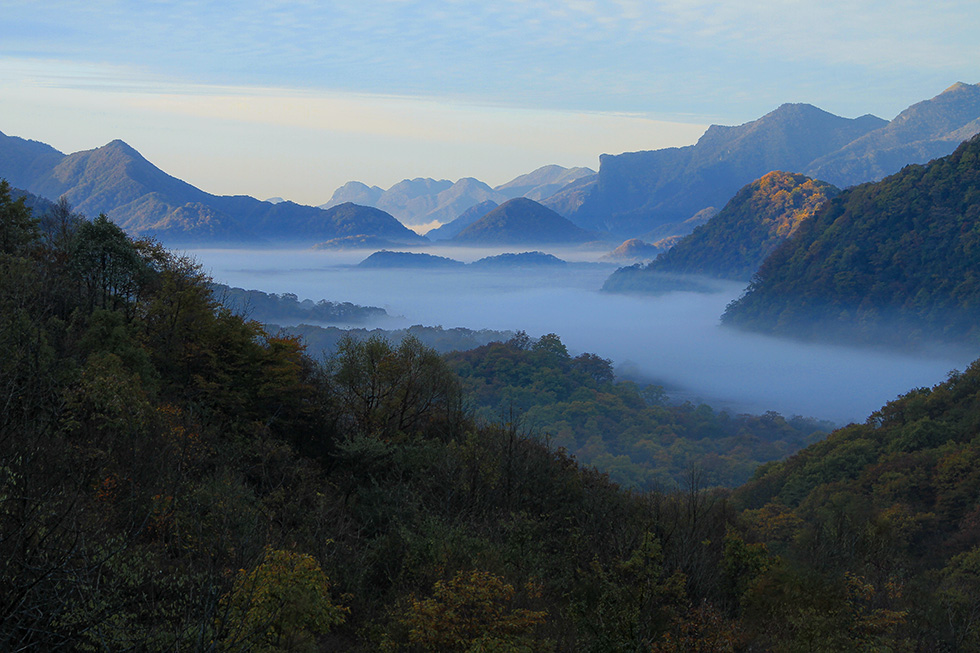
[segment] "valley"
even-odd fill
[[[870,115],[846,119],[804,103],[784,104],[750,123],[711,127],[691,146],[601,156],[599,170],[548,165],[494,187],[474,179],[409,178],[387,189],[349,181],[321,206],[208,193],[164,172],[123,141],[68,155],[40,142],[1,134],[0,186],[0,599],[0,648],[13,650],[512,651],[531,652],[965,651],[980,648],[980,439],[980,340],[980,85],[956,84],[887,121]]]
[[[815,417],[843,424],[863,420],[868,413],[912,387],[937,383],[952,369],[964,369],[972,360],[970,352],[921,352],[913,354],[820,344],[807,344],[721,328],[719,319],[727,304],[739,296],[745,285],[723,281],[713,293],[676,292],[656,297],[599,293],[599,288],[616,266],[593,261],[597,256],[580,250],[552,250],[553,255],[572,262],[567,268],[501,271],[447,269],[378,270],[353,267],[371,251],[317,252],[290,250],[202,250],[187,250],[217,280],[230,285],[315,299],[327,298],[384,308],[397,326],[424,325],[475,329],[523,330],[534,337],[556,332],[574,353],[590,352],[612,359],[621,375],[665,386],[680,399],[702,400],[717,408],[753,413],[775,410],[783,414]],[[499,249],[426,248],[424,252],[470,262],[503,251]]]

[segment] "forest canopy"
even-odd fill
[[[556,445],[522,430],[519,419],[485,420],[478,411],[513,407],[532,419],[558,426],[555,437],[575,446],[594,429],[609,453],[637,442],[648,424],[662,427],[652,444],[689,436],[707,451],[713,436],[746,444],[748,452],[779,435],[801,434],[801,427],[776,416],[733,418],[700,406],[667,407],[658,391],[616,381],[608,361],[592,353],[573,357],[554,333],[533,341],[524,334],[446,359],[416,339],[346,338],[324,362],[306,356],[302,340],[266,330],[220,303],[199,265],[148,240],[132,240],[104,215],[88,221],[62,202],[40,219],[0,183],[0,428],[0,648],[5,650],[412,651],[972,650],[979,646],[978,610],[980,369],[975,365],[932,389],[918,389],[782,462],[769,462],[735,492],[710,486],[703,470],[692,466],[673,490],[627,490]]]

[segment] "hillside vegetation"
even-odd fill
[[[845,191],[810,220],[803,222],[796,235],[767,258],[744,295],[727,308],[722,322],[738,327],[806,338],[845,338],[864,342],[921,343],[936,339],[949,342],[977,344],[980,332],[980,137],[974,137],[948,156],[925,165],[913,165],[877,183],[863,185]]]
[[[553,445],[564,448],[583,464],[598,467],[623,486],[651,489],[681,486],[692,468],[699,467],[710,484],[733,486],[746,481],[761,462],[782,458],[826,434],[834,425],[800,417],[788,420],[773,411],[762,416],[719,413],[706,404],[670,404],[662,388],[654,386],[641,387],[631,382],[616,381],[611,362],[589,352],[572,358],[558,336],[550,333],[534,341],[522,332],[507,342],[496,342],[447,356],[451,366],[461,378],[467,399],[486,420],[520,418],[525,428],[547,436]]]
[[[835,187],[799,174],[773,171],[742,188],[720,212],[644,267],[632,266],[616,271],[604,285],[606,291],[629,291],[660,290],[671,285],[670,275],[702,275],[716,278],[749,281],[768,255],[795,233],[803,221],[811,218],[824,203],[839,193]]]
[[[516,418],[484,423],[466,412],[468,392],[546,406],[536,395],[596,400],[593,416],[627,402],[658,409],[657,401],[609,379],[608,364],[595,356],[566,358],[556,337],[494,345],[466,359],[468,391],[447,361],[411,336],[395,344],[382,338],[344,339],[322,364],[305,355],[300,340],[270,332],[221,305],[200,266],[149,241],[133,241],[103,215],[89,221],[61,205],[41,223],[0,183],[0,434],[0,650],[323,651],[704,651],[977,650],[980,583],[979,365],[930,390],[921,388],[784,462],[772,462],[736,493],[707,489],[701,471],[691,468],[677,491],[625,491],[596,470],[580,466],[566,451],[526,434]]]

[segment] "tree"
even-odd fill
[[[134,244],[118,226],[111,222],[105,214],[101,214],[94,221],[82,223],[74,240],[71,256],[72,272],[81,285],[85,305],[91,310],[95,308],[129,309],[129,304],[136,299],[149,271]]]
[[[31,210],[25,204],[23,196],[15,201],[11,199],[11,188],[8,182],[4,179],[0,181],[0,254],[8,254],[23,255],[27,247],[38,239],[40,235],[37,221],[32,217]]]
[[[353,425],[360,433],[388,437],[401,433],[416,433],[443,418],[450,427],[458,420],[460,392],[458,380],[436,351],[423,345],[415,336],[406,336],[396,349],[384,337],[374,336],[362,342],[347,336],[338,343],[337,352],[332,361],[333,385],[342,407],[353,420]]]
[[[275,549],[266,548],[263,561],[250,571],[240,570],[231,591],[220,600],[225,614],[220,618],[219,631],[222,650],[248,649],[268,653],[292,651],[316,651],[315,637],[344,622],[348,609],[331,600],[329,579],[311,555]]]
[[[535,635],[536,628],[545,622],[547,612],[515,607],[515,588],[490,572],[475,570],[470,572],[460,571],[449,581],[436,581],[432,597],[425,599],[412,598],[399,620],[408,630],[408,641],[424,651],[468,652],[489,651],[528,652],[550,650],[549,643]],[[527,588],[529,594],[536,595],[538,590],[530,584]]]

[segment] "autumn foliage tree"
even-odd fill
[[[399,620],[407,629],[408,647],[400,647],[389,643],[389,649],[459,652],[494,651],[519,653],[550,650],[550,643],[536,635],[536,627],[546,621],[547,612],[517,607],[515,587],[490,572],[476,570],[459,572],[450,581],[437,581],[429,598],[422,599],[411,597]],[[524,592],[526,598],[533,598],[539,595],[539,590],[529,582]]]

